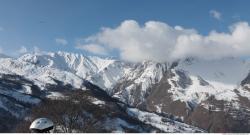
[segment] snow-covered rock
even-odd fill
[[[31,54],[26,54],[19,58],[18,61],[24,62],[22,61],[28,62],[36,66],[41,68],[58,70],[63,71],[66,73],[71,73],[80,78],[83,79],[87,80],[95,84],[104,89],[108,89],[112,87],[124,74],[128,67],[122,62],[112,59],[104,58],[104,59],[97,57],[92,56],[88,57],[81,54],[77,54],[64,52],[59,52],[55,53],[51,53]]]
[[[0,74],[5,75],[12,75],[21,76],[32,82],[42,90],[47,90],[48,98],[61,97],[60,92],[50,91],[47,86],[50,85],[59,85],[70,86],[76,89],[85,89],[84,83],[86,80],[91,83],[98,86],[107,92],[111,96],[132,106],[142,108],[151,111],[161,113],[170,113],[187,119],[195,108],[201,107],[209,111],[215,106],[217,112],[227,110],[217,105],[229,106],[235,109],[244,108],[250,109],[250,77],[249,73],[250,67],[250,61],[239,58],[226,58],[218,60],[203,60],[192,58],[177,61],[173,63],[159,63],[151,61],[146,61],[139,63],[131,63],[114,59],[97,57],[65,52],[58,52],[54,53],[50,52],[41,53],[25,54],[19,58],[3,57],[0,56]],[[17,94],[16,97],[23,101],[32,102],[39,102],[21,94],[32,95],[32,89],[30,85],[23,84],[18,93],[11,92],[11,96]],[[6,91],[0,91],[0,94],[7,94]],[[102,103],[96,100],[97,105]],[[4,103],[0,104],[4,108]]]

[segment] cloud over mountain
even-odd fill
[[[28,52],[27,48],[25,46],[21,46],[21,47],[18,51],[19,54],[23,54]]]
[[[95,44],[85,44],[83,45],[79,44],[75,47],[78,49],[84,50],[90,52],[94,54],[105,55],[107,55],[107,50],[103,47],[99,45]]]
[[[213,30],[207,35],[202,35],[198,33],[195,29],[188,29],[178,26],[173,27],[163,22],[153,21],[149,21],[142,25],[137,22],[133,20],[126,20],[117,27],[115,28],[102,28],[101,31],[96,34],[86,38],[85,41],[86,46],[82,45],[82,48],[89,48],[90,44],[101,47],[104,50],[110,50],[114,49],[118,50],[121,58],[125,60],[136,62],[144,60],[152,60],[161,62],[170,61],[182,58],[191,57],[195,57],[203,59],[218,59],[226,57],[237,57],[248,56],[250,53],[250,28],[248,22],[240,22],[236,23],[229,27],[229,33],[220,33]],[[100,50],[94,53],[102,53]],[[84,50],[92,51],[88,49]]]

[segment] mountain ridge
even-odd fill
[[[25,54],[18,58],[0,58],[0,73],[23,76],[28,79],[33,81],[40,89],[46,93],[55,94],[45,88],[49,85],[56,85],[63,84],[64,87],[69,85],[77,89],[85,89],[84,82],[86,80],[96,85],[108,93],[112,97],[129,105],[143,110],[155,113],[166,114],[172,115],[184,122],[207,130],[213,132],[218,132],[222,130],[234,131],[230,124],[223,127],[219,126],[215,119],[221,114],[230,116],[230,119],[225,118],[225,121],[236,122],[233,117],[237,116],[234,112],[248,114],[248,109],[250,109],[249,73],[250,65],[250,61],[246,61],[236,58],[227,58],[219,60],[203,60],[191,58],[177,61],[172,63],[160,63],[152,61],[145,61],[138,63],[133,63],[107,58],[102,58],[59,51],[55,53],[29,54]],[[205,113],[204,117],[214,117],[214,119],[210,122],[214,124],[206,124],[198,119],[201,112]],[[247,110],[240,109],[245,107]],[[218,127],[222,128],[219,131]]]

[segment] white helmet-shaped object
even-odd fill
[[[42,133],[44,132],[48,132],[53,129],[54,125],[54,124],[50,119],[46,118],[39,118],[35,120],[34,120],[30,126],[30,130],[33,132],[38,132]]]

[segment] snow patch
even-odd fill
[[[163,117],[153,113],[145,112],[139,110],[135,108],[128,108],[127,111],[130,116],[137,118],[141,121],[142,121],[147,124],[149,124],[159,129],[164,131],[165,132],[169,132],[173,133],[180,132],[190,133],[197,132],[203,132],[205,131],[201,130],[198,128],[188,125],[187,124],[175,121],[168,118]]]

